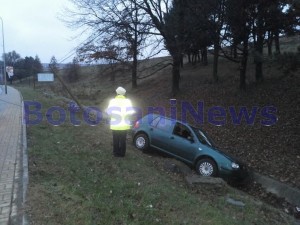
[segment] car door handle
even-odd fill
[[[153,128],[150,128],[150,131],[153,131]]]
[[[174,139],[174,136],[171,136],[170,139]]]

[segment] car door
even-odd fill
[[[196,137],[195,136],[191,129],[187,126],[181,123],[177,122],[174,127],[173,132],[170,139],[170,147],[169,151],[174,155],[179,158],[190,163],[194,161],[195,156],[199,153],[199,144]]]
[[[167,118],[161,117],[160,118],[158,122],[155,127],[151,127],[150,131],[151,137],[151,144],[152,146],[160,149],[160,150],[167,151],[168,148],[169,150],[169,142],[171,135],[172,137],[173,126],[174,128],[174,123],[173,121]]]

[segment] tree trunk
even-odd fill
[[[279,54],[280,54],[280,50],[279,35],[279,31],[277,31],[279,30],[275,31],[275,37],[274,35],[275,45],[276,53]]]
[[[237,42],[236,44],[235,40],[231,46],[231,55],[235,60],[237,57]]]
[[[208,54],[207,47],[203,47],[201,50],[201,52],[203,63],[204,65],[208,65]]]
[[[256,82],[262,82],[263,80],[263,71],[262,67],[263,63],[261,62],[256,62],[256,76],[255,74],[256,78]]]
[[[138,61],[137,56],[138,58],[138,53],[137,46],[138,48],[137,40],[138,36],[137,38],[137,32],[135,32],[135,38],[134,43],[132,47],[133,47],[133,54],[132,71],[132,89],[137,88],[137,73]]]
[[[174,96],[179,92],[180,88],[179,89],[180,77],[180,60],[181,62],[180,56],[181,58],[180,54],[175,54],[177,55],[172,56],[173,61],[172,76],[172,95]]]
[[[188,57],[188,63],[191,64],[192,63],[191,60],[191,53],[187,53]]]
[[[132,71],[132,88],[137,88],[137,64],[138,66],[137,60],[137,56],[135,56],[133,60]]]
[[[258,39],[256,49],[255,62],[256,72],[255,76],[256,78],[256,82],[262,82],[263,80],[263,39],[262,37],[258,37]]]
[[[137,6],[135,1],[134,5],[135,15],[134,21],[135,19],[134,26],[134,38],[132,48],[133,52],[133,56],[132,73],[132,89],[137,88],[137,74],[138,58],[137,60],[138,54],[138,19]]]
[[[233,51],[233,55],[234,59],[237,59],[238,56],[237,51],[237,44],[235,44],[234,47]]]
[[[254,60],[256,67],[256,72],[255,76],[256,78],[256,82],[260,82],[263,81],[263,67],[262,69],[263,63],[263,48],[264,40],[263,15],[262,17],[263,11],[262,6],[259,6],[258,9],[258,14],[259,14],[257,22],[257,31],[256,36],[255,51]]]
[[[272,50],[273,36],[271,31],[268,31],[268,38],[267,42],[268,48],[268,56],[271,57],[272,55]]]
[[[246,72],[247,68],[248,54],[248,36],[244,38],[243,45],[243,54],[241,62],[240,75],[240,88],[241,90],[245,90],[246,88]]]
[[[219,40],[216,40],[214,44],[214,55],[213,70],[213,76],[214,82],[216,82],[217,84],[218,80],[218,67],[219,51]]]
[[[263,80],[263,59],[262,59],[263,57],[261,51],[262,53],[262,49],[256,49],[257,53],[256,53],[257,55],[255,61],[256,72],[255,76],[256,78],[256,82],[262,82]]]

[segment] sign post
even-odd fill
[[[14,74],[13,67],[11,66],[6,66],[6,72],[5,76],[7,74],[6,78],[7,76],[10,82],[11,85],[12,83],[12,82]]]

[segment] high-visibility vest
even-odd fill
[[[110,100],[108,107],[106,111],[107,113],[110,117],[110,129],[115,130],[126,130],[130,129],[131,126],[129,118],[129,115],[133,114],[134,112],[131,101],[124,96],[122,95],[117,95],[114,99]]]

